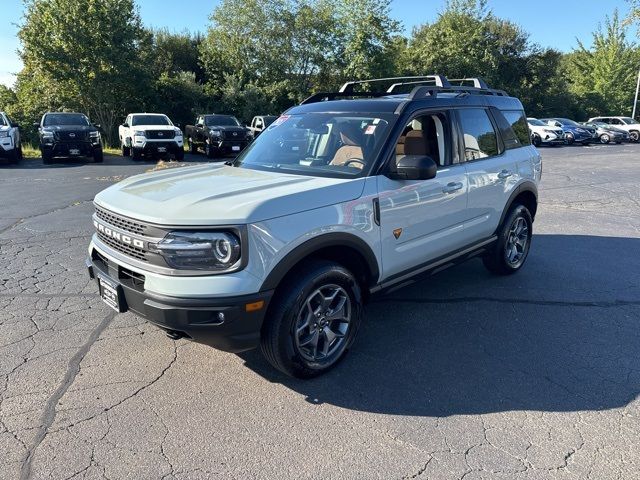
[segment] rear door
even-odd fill
[[[468,204],[468,219],[465,224],[464,238],[469,244],[492,237],[497,228],[505,206],[519,180],[519,176],[517,163],[528,158],[526,152],[514,153],[515,149],[511,149],[513,141],[513,130],[507,145],[499,133],[499,128],[496,119],[497,115],[501,115],[497,110],[493,111],[487,108],[464,108],[457,111],[457,116],[461,133],[469,185]],[[503,116],[499,123],[507,123]]]
[[[382,279],[388,280],[402,273],[406,273],[465,245],[462,233],[466,217],[468,184],[464,165],[459,162],[457,137],[454,133],[451,112],[425,111],[414,115],[396,142],[396,152],[387,165],[387,172],[404,155],[431,156],[438,165],[438,171],[435,178],[428,180],[396,180],[383,175],[377,177],[379,197],[383,268]]]

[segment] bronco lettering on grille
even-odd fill
[[[144,247],[144,242],[141,240],[132,237],[126,234],[121,233],[101,224],[94,220],[94,225],[96,230],[107,236],[124,244],[143,249]]]

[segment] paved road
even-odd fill
[[[640,477],[640,187],[640,145],[544,148],[544,179],[533,247],[526,269],[515,277],[497,278],[488,274],[477,259],[370,304],[362,333],[348,357],[334,372],[313,381],[295,381],[273,372],[256,351],[236,356],[184,341],[173,341],[132,314],[114,315],[96,298],[96,286],[88,280],[83,263],[91,228],[92,196],[115,181],[154,166],[108,157],[103,165],[69,164],[45,168],[36,160],[16,168],[0,167],[0,453],[0,478],[169,479],[217,478],[508,479],[631,479]]]

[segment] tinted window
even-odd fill
[[[632,118],[628,117],[623,117],[622,120],[625,123],[629,125],[636,125],[640,123]]]
[[[82,114],[68,114],[47,114],[44,119],[43,126],[61,126],[82,125],[86,126],[90,124],[86,116]]]
[[[132,126],[147,125],[170,125],[170,122],[167,116],[161,115],[136,115],[132,117]]]
[[[231,116],[226,116],[217,115],[213,116],[209,116],[205,117],[205,121],[207,126],[239,126],[240,124],[236,118]]]
[[[464,138],[465,158],[468,161],[494,156],[498,154],[498,146],[496,133],[487,113],[484,109],[464,109],[459,111],[460,124]]]
[[[527,145],[530,145],[530,132],[526,117],[523,111],[505,111],[501,113],[509,124],[511,132],[505,132],[501,126],[501,132],[507,149],[516,148]],[[512,141],[507,141],[508,138],[515,133],[517,144]]]
[[[535,126],[547,126],[547,124],[539,120],[535,119],[529,119],[528,122],[530,125]]]
[[[0,115],[0,126],[7,126],[7,123],[2,115]]]
[[[265,127],[270,125],[278,118],[275,116],[265,116],[264,118],[263,116],[264,125]]]

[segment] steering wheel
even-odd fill
[[[362,169],[363,168],[367,165],[366,164],[364,161],[364,160],[356,158],[351,158],[344,162],[343,166],[349,166],[349,164],[354,163],[358,163],[362,165]]]

